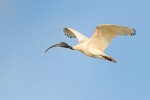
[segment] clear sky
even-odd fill
[[[0,0],[0,77],[0,100],[150,100],[150,38],[149,40],[150,35],[149,31],[150,27],[150,0]],[[63,32],[63,27],[71,27],[75,29],[89,37],[93,34],[93,33],[97,24],[116,24],[136,28],[136,36],[120,36],[114,39],[114,40],[107,49],[105,53],[113,57],[117,60],[117,64],[102,60],[88,57],[77,51],[61,48],[55,48],[45,54],[43,50],[54,44],[63,41],[71,45],[75,45],[78,41],[75,39],[71,39],[65,36]]]

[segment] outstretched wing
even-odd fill
[[[93,47],[94,48],[98,49],[104,52],[104,51],[109,44],[115,36],[120,35],[135,35],[135,30],[136,29],[132,28],[121,26],[109,24],[103,24],[105,25],[101,25],[97,26],[95,31],[93,35],[90,39],[89,42],[89,46]]]
[[[71,38],[77,38],[79,43],[83,42],[88,40],[89,38],[77,31],[71,28],[64,28],[64,31],[65,35],[66,35]]]

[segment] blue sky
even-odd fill
[[[90,1],[84,0],[15,0],[0,0],[0,44],[1,48],[0,57],[1,62],[0,65],[0,100],[150,100],[150,61],[149,57],[150,55],[149,36],[150,38],[149,29],[150,24],[149,21],[150,16],[149,12],[150,6],[150,0],[112,0],[114,1],[106,0],[92,0]],[[115,24],[132,27],[136,29],[136,36],[117,37],[110,45],[107,49],[105,53],[115,58],[119,62],[116,64],[102,60],[88,57],[77,51],[72,51],[68,49],[58,48],[53,49],[45,54],[44,51],[49,46],[62,41],[66,42],[71,45],[75,45],[78,40],[68,38],[64,35],[63,30],[64,27],[71,27],[75,29],[89,37],[93,34],[93,33],[97,24]]]

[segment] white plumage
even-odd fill
[[[99,25],[97,26],[95,31],[93,35],[89,38],[77,31],[71,28],[64,28],[64,31],[65,35],[66,35],[71,38],[77,38],[78,40],[78,44],[74,46],[69,46],[67,43],[63,42],[62,42],[58,44],[56,44],[48,48],[45,52],[47,52],[50,48],[58,46],[61,47],[69,48],[73,50],[78,50],[85,54],[86,55],[91,57],[104,59],[107,60],[114,62],[116,62],[116,60],[115,60],[111,57],[105,54],[104,52],[107,47],[114,37],[118,35],[135,35],[135,29],[133,28],[126,27],[117,25],[109,24],[102,24],[104,25]]]

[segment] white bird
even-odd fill
[[[75,30],[71,28],[64,28],[64,31],[65,35],[66,35],[71,38],[77,38],[78,40],[78,44],[74,46],[71,46],[64,42],[61,42],[52,46],[51,45],[48,49],[47,48],[45,52],[46,52],[50,49],[54,47],[61,47],[68,48],[72,50],[78,50],[82,52],[84,54],[91,57],[104,59],[109,61],[117,63],[116,62],[116,60],[104,53],[105,50],[114,37],[118,35],[135,35],[136,33],[135,34],[135,29],[133,28],[122,26],[110,24],[102,24],[97,26],[95,31],[93,35],[89,38]]]

